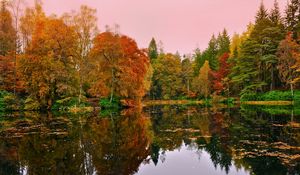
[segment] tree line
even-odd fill
[[[234,96],[240,96],[244,94],[265,92],[279,89],[284,90],[290,89],[293,94],[294,89],[299,88],[300,73],[300,0],[290,0],[284,13],[280,14],[279,3],[275,0],[273,8],[268,10],[261,4],[256,14],[254,24],[250,23],[243,34],[234,34],[231,38],[225,29],[217,35],[212,35],[207,48],[202,51],[198,48],[191,54],[181,55],[177,53],[165,53],[162,46],[152,39],[147,49],[140,49],[134,39],[119,32],[117,26],[112,28],[108,26],[104,32],[98,31],[96,9],[83,5],[79,11],[75,11],[58,16],[54,15],[46,16],[42,6],[42,2],[36,0],[34,6],[21,11],[20,4],[23,0],[14,0],[9,2],[2,0],[0,11],[0,97],[9,94],[12,99],[21,97],[29,109],[49,109],[58,100],[73,98],[79,104],[85,102],[87,97],[106,99],[111,103],[116,99],[131,99],[125,102],[129,105],[139,104],[142,99],[206,99],[213,95]]]
[[[15,25],[10,6],[6,1],[1,1],[0,20],[0,63],[1,79],[0,90],[13,93],[16,96],[26,97],[25,102],[29,108],[40,109],[50,108],[58,100],[75,97],[78,104],[86,100],[86,97],[108,97],[111,102],[114,97],[131,99],[138,103],[142,98],[150,86],[150,79],[146,77],[151,76],[149,71],[150,63],[145,49],[139,49],[135,41],[131,38],[125,35],[119,33],[112,28],[107,27],[105,32],[99,32],[97,25],[96,9],[91,8],[83,5],[78,12],[66,13],[59,17],[55,15],[47,16],[43,10],[41,1],[35,1],[35,6],[26,8],[23,15],[18,18]]]
[[[207,48],[201,52],[197,47],[192,55],[185,55],[182,57],[177,54],[170,54],[158,53],[154,38],[149,45],[149,54],[154,70],[150,95],[154,99],[182,98],[206,98],[212,95],[218,95],[236,97],[251,93],[262,93],[274,90],[286,90],[290,89],[293,94],[294,89],[299,88],[300,72],[300,0],[289,0],[284,14],[281,14],[277,0],[275,0],[272,9],[267,10],[262,2],[255,16],[255,22],[248,25],[246,31],[241,34],[235,33],[231,38],[225,29],[216,36],[212,35]]]

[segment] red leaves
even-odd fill
[[[94,41],[94,46],[91,52],[91,56],[93,60],[99,69],[100,70],[90,70],[95,77],[96,81],[106,82],[105,86],[110,89],[113,94],[122,97],[134,99],[141,99],[144,95],[146,90],[145,85],[145,77],[147,73],[148,69],[150,65],[149,59],[144,51],[140,50],[134,40],[126,36],[122,36],[109,32],[105,32],[98,35]],[[104,94],[99,91],[94,91],[100,83],[95,83],[92,86],[93,95],[101,94],[102,96],[106,96],[109,94]],[[96,76],[102,74],[102,76]]]

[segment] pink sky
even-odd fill
[[[202,50],[206,48],[212,33],[216,34],[226,28],[231,35],[235,32],[241,33],[245,30],[248,23],[253,20],[261,0],[44,0],[44,9],[48,15],[54,13],[60,15],[64,12],[68,12],[72,10],[78,10],[81,4],[84,4],[97,9],[98,23],[100,30],[103,31],[105,25],[110,25],[119,24],[121,33],[129,36],[135,39],[141,48],[146,47],[153,36],[157,41],[162,40],[165,52],[176,52],[177,50],[182,54],[192,52],[197,46]],[[273,6],[273,0],[263,0],[268,9]],[[287,0],[278,0],[282,11],[285,8]]]

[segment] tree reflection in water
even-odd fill
[[[283,114],[270,113],[265,109],[261,110],[244,107],[240,110],[236,108],[212,108],[168,106],[160,106],[152,108],[126,110],[119,113],[101,112],[107,116],[99,115],[60,115],[32,113],[2,115],[0,122],[0,174],[122,174],[126,175],[138,173],[141,166],[148,166],[152,164],[156,167],[167,162],[169,153],[184,148],[192,151],[202,159],[201,152],[205,152],[209,154],[212,163],[216,169],[222,169],[217,173],[222,174],[230,173],[234,169],[242,169],[253,174],[295,174],[300,173],[299,161],[300,157],[299,128],[300,116],[294,109],[290,116],[285,108]],[[186,168],[187,174],[192,170]]]

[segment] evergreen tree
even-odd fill
[[[230,38],[226,29],[224,29],[222,33],[222,34],[219,35],[218,40],[218,57],[222,56],[225,53],[229,53],[230,51]]]
[[[267,10],[264,5],[262,1],[261,4],[255,18],[255,23],[259,23],[259,22],[263,21],[268,18],[268,14]]]
[[[282,18],[280,12],[279,5],[277,0],[274,1],[274,5],[273,9],[271,9],[269,17],[270,21],[275,25],[282,25]]]
[[[212,36],[209,42],[208,47],[206,51],[207,60],[209,61],[209,65],[212,70],[217,70],[218,68],[218,43],[216,37],[215,39],[215,35],[212,35]]]
[[[195,61],[194,75],[197,76],[201,67],[202,67],[205,61],[205,58],[204,58],[202,53],[201,52],[199,48],[198,48],[196,49],[195,50],[193,55],[194,63]]]
[[[297,32],[299,32],[300,26],[300,0],[291,0],[288,4],[285,13],[285,23],[287,30],[293,32],[293,38],[296,39],[297,37]]]
[[[280,15],[278,5],[275,0],[274,7],[271,11],[270,16],[262,3],[256,15],[256,22],[252,31],[249,37],[246,41],[242,42],[241,49],[240,57],[236,64],[232,69],[235,72],[230,74],[232,77],[232,81],[240,85],[242,92],[257,91],[271,90],[279,83],[277,78],[278,76],[278,72],[276,69],[278,61],[276,54],[277,48],[280,42],[284,37],[284,31],[282,26],[280,22]],[[268,89],[266,85],[270,85]]]
[[[153,60],[157,59],[158,55],[158,51],[156,42],[154,38],[152,38],[149,45],[148,50],[148,56],[150,59],[152,63],[153,61]]]
[[[241,55],[239,59],[238,64],[236,67],[240,71],[237,74],[232,77],[232,82],[237,84],[241,87],[242,93],[246,93],[250,91],[256,91],[260,89],[264,84],[259,78],[259,70],[257,65],[259,62],[259,58],[257,55],[257,48],[259,44],[254,40],[250,38],[241,44]]]

